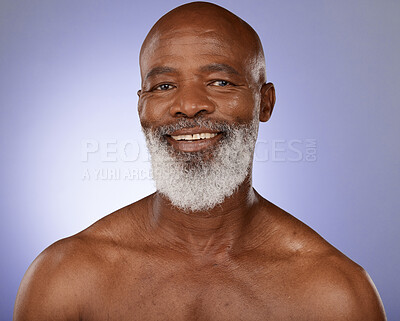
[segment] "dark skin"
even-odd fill
[[[169,201],[157,192],[104,218],[77,235],[57,242],[44,251],[30,266],[21,284],[15,306],[14,320],[97,320],[336,320],[385,320],[384,310],[376,289],[365,271],[329,244],[310,228],[260,196],[252,187],[250,174],[236,192],[220,205],[206,212],[185,212],[171,205]],[[214,5],[195,3],[177,8],[162,18],[151,30],[142,47],[140,61],[143,88],[139,91],[139,114],[143,127],[150,128],[172,123],[181,117],[194,118],[199,116],[212,120],[221,120],[231,123],[249,123],[254,115],[262,122],[269,120],[275,101],[274,85],[266,82],[262,50],[258,38],[252,29],[231,13]],[[205,154],[219,143],[218,137],[205,143],[182,143],[168,139],[174,150],[189,152],[203,150]],[[202,128],[186,129],[201,132]]]

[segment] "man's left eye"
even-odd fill
[[[211,85],[215,86],[224,87],[230,85],[231,85],[233,84],[225,80],[217,80],[211,83]]]
[[[165,91],[169,90],[173,88],[173,86],[169,84],[161,84],[156,87],[155,88],[156,90]]]

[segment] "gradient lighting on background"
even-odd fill
[[[137,98],[136,93],[140,86],[138,59],[140,45],[149,29],[159,17],[184,1],[155,1],[147,2],[121,1],[4,1],[0,2],[0,62],[1,200],[1,320],[10,320],[18,286],[28,266],[41,251],[56,240],[77,233],[105,215],[154,191],[153,183],[148,177],[150,166],[136,111]],[[215,1],[237,14],[253,26],[262,39],[267,59],[268,79],[276,85],[277,103],[270,122],[261,125],[254,166],[254,185],[261,194],[309,225],[336,247],[365,268],[371,275],[382,297],[390,321],[400,318],[399,244],[399,142],[399,95],[400,53],[399,27],[400,3],[392,1],[249,1],[232,1]],[[124,178],[115,174],[119,170],[132,175]],[[108,170],[96,179],[94,173],[99,170]],[[92,176],[84,178],[88,170]]]

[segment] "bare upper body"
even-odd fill
[[[342,254],[304,224],[258,195],[252,188],[251,172],[237,188],[235,193],[210,210],[197,213],[184,211],[174,206],[159,191],[104,218],[77,235],[57,242],[44,251],[32,264],[21,283],[15,306],[14,321],[29,320],[33,321],[172,320],[280,320],[310,321],[315,320],[384,320],[385,316],[379,296],[372,282],[364,270]],[[269,120],[275,100],[274,85],[266,82],[264,57],[260,41],[252,28],[227,10],[211,4],[196,3],[182,6],[165,15],[151,30],[142,47],[140,61],[142,80],[138,108],[143,128],[154,128],[175,123],[179,118],[192,119],[201,116],[211,121],[222,121],[228,124],[249,124],[255,119],[263,122]],[[174,151],[181,153],[204,152],[206,162],[213,157],[212,151],[223,141],[224,132],[213,132],[208,139],[186,141],[173,138],[183,134],[189,135],[211,130],[202,128],[186,128],[163,138]]]
[[[208,230],[204,221],[203,228],[197,229],[187,221],[178,228],[174,221],[164,225],[152,214],[158,197],[153,194],[102,219],[86,230],[72,237],[57,242],[43,252],[34,262],[26,274],[20,288],[16,304],[14,320],[53,320],[115,321],[134,320],[304,320],[384,320],[383,308],[376,290],[365,271],[330,245],[312,230],[293,217],[256,194],[254,203],[249,210],[246,219],[237,223],[242,233],[233,239],[227,238],[225,231],[230,229],[221,221],[214,230]],[[203,218],[215,222],[215,217]]]

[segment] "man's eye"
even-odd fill
[[[224,87],[230,85],[231,85],[233,84],[225,80],[217,80],[211,83],[211,85],[215,86]]]
[[[169,90],[173,88],[173,86],[169,84],[162,84],[160,85],[156,87],[155,86],[155,90],[158,90],[165,91]]]

